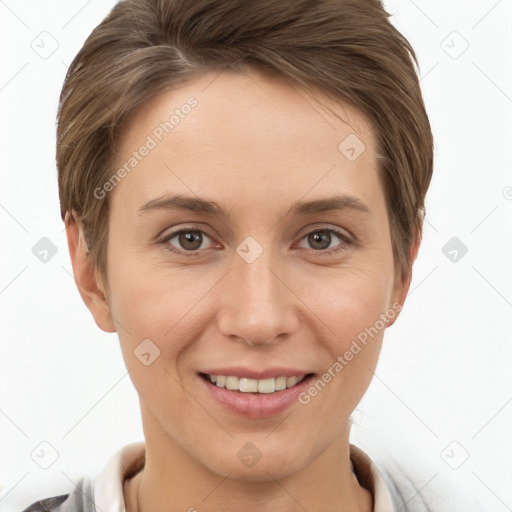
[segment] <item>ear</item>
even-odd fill
[[[111,316],[110,307],[106,298],[102,290],[101,281],[98,276],[96,270],[90,262],[89,256],[81,224],[77,221],[67,212],[65,217],[66,233],[75,282],[82,298],[87,307],[91,312],[96,323],[101,329],[107,332],[117,332]]]
[[[406,276],[401,280],[398,279],[393,292],[393,300],[392,305],[399,304],[401,311],[408,293],[412,278],[412,269],[415,259],[416,261],[421,240],[421,236],[417,235],[413,244],[410,249],[410,265]],[[399,315],[397,314],[391,319],[387,325],[388,328],[393,325]]]

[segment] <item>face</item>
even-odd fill
[[[385,197],[377,170],[375,139],[367,119],[347,105],[331,104],[326,98],[252,70],[245,73],[206,74],[174,91],[162,93],[138,110],[129,120],[117,156],[117,169],[126,167],[109,191],[110,210],[107,264],[112,325],[119,335],[123,356],[140,399],[146,442],[168,448],[215,473],[241,479],[279,478],[303,469],[348,432],[349,417],[367,389],[377,363],[386,321],[396,319],[404,289],[396,285]],[[209,381],[207,375],[217,375],[216,385]],[[304,378],[297,385],[292,377]]]

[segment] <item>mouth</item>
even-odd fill
[[[295,387],[304,380],[313,376],[313,373],[291,376],[281,376],[262,379],[256,379],[241,377],[230,375],[214,375],[199,372],[199,374],[203,379],[219,388],[224,388],[231,391],[236,391],[243,393],[271,394]]]
[[[231,372],[223,371],[229,374],[198,372],[198,381],[206,399],[222,409],[232,414],[252,420],[276,417],[294,405],[299,405],[299,397],[310,385],[316,374],[290,370],[274,372],[276,376],[272,377],[269,371],[257,372],[243,371],[235,372],[231,368]],[[266,378],[251,378],[257,376]],[[232,375],[232,373],[239,373],[239,375]]]

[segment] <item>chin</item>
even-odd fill
[[[229,447],[224,444],[220,446],[218,452],[212,452],[207,459],[197,459],[212,472],[235,481],[248,482],[266,482],[271,480],[285,478],[303,469],[309,462],[308,454],[310,453],[305,445],[299,446],[289,446],[282,442],[274,445],[263,439],[259,443],[256,439],[253,443],[246,438],[241,441],[232,439]]]

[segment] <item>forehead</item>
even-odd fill
[[[334,188],[364,197],[371,202],[380,191],[375,154],[375,142],[370,123],[360,112],[347,104],[333,101],[318,91],[312,92],[275,76],[251,69],[243,73],[226,71],[201,75],[190,82],[152,98],[131,115],[125,126],[117,155],[116,168],[125,167],[130,173],[112,192],[111,200],[120,201],[116,196],[124,196],[140,204],[166,192],[175,191],[211,196],[215,191],[238,197],[269,198],[269,192],[281,194],[280,199],[285,201],[287,193],[291,202],[310,192],[326,192]],[[145,146],[143,158],[132,156]],[[126,165],[130,159],[133,166]]]

